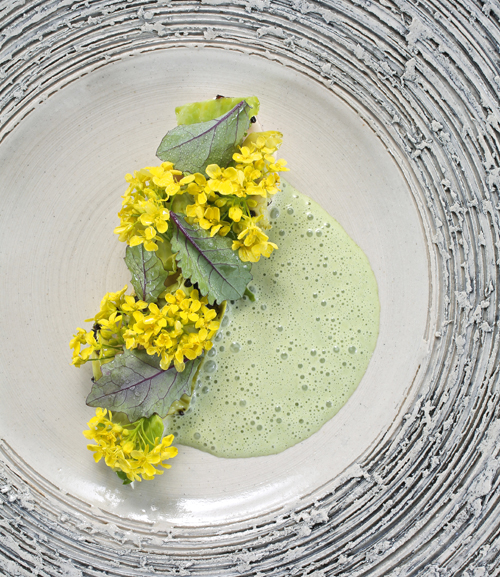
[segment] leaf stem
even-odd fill
[[[256,298],[254,293],[247,287],[246,288],[244,292],[244,296],[247,296],[251,302],[255,302]]]

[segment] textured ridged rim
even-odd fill
[[[301,508],[250,524],[228,526],[217,536],[208,528],[183,528],[162,532],[145,523],[126,520],[98,511],[68,495],[62,495],[0,441],[0,575],[245,575],[259,577],[271,575],[491,575],[500,573],[499,435],[498,318],[500,150],[499,64],[500,8],[491,1],[332,0],[323,2],[257,0],[188,2],[178,0],[150,2],[113,0],[84,2],[36,1],[25,3],[8,0],[0,4],[0,144],[38,104],[77,78],[128,54],[193,46],[249,52],[293,68],[323,84],[357,111],[384,143],[408,180],[428,238],[434,288],[430,352],[415,379],[416,396],[409,411],[376,446],[342,476],[305,499]]]

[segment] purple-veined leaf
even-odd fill
[[[142,244],[132,247],[128,245],[126,252],[125,261],[132,275],[131,281],[137,296],[142,300],[148,303],[155,302],[160,294],[165,290],[164,282],[169,274],[164,268],[162,263],[155,252],[147,251]]]
[[[222,167],[227,167],[232,160],[232,156],[248,130],[250,123],[250,113],[253,109],[243,100],[228,112],[213,120],[187,125],[180,125],[168,132],[162,140],[155,155],[163,161],[172,162],[179,171],[193,173],[204,173],[206,167],[211,164],[217,164]]]
[[[94,407],[99,407],[126,414],[131,423],[143,417],[150,417],[154,412],[164,418],[167,414],[171,405],[185,394],[189,396],[192,394],[192,385],[203,357],[199,357],[191,361],[186,361],[184,372],[178,372],[173,366],[166,371],[161,369],[159,363],[159,357],[148,355],[144,350],[125,350],[123,354],[117,355],[114,360],[101,366],[102,377],[93,383],[93,387],[87,399],[87,405]]]
[[[193,284],[197,283],[201,294],[208,297],[209,304],[220,303],[226,300],[237,300],[242,298],[248,284],[252,279],[250,263],[243,263],[236,252],[231,249],[232,242],[229,238],[218,235],[211,237],[209,233],[195,225],[188,224],[183,216],[175,213],[171,213],[171,219],[175,225],[174,233],[171,240],[172,249],[177,252],[176,258],[182,271],[183,277],[190,279]]]

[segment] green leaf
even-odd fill
[[[251,109],[246,102],[242,101],[228,112],[213,120],[194,124],[177,126],[166,134],[155,154],[163,161],[168,161],[174,163],[176,169],[190,173],[204,173],[206,167],[211,164],[217,164],[222,167],[226,167],[231,162],[233,154],[245,135],[250,123],[250,113]]]
[[[237,104],[244,100],[252,109],[249,113],[250,116],[257,116],[260,105],[258,98],[254,96],[244,98],[232,97],[224,97],[215,99],[192,103],[176,107],[175,111],[178,125],[186,125],[203,122],[214,119],[224,114],[232,109]]]
[[[127,485],[131,483],[132,482],[123,471],[116,471],[117,476],[123,481],[123,485]]]
[[[251,302],[255,302],[256,298],[254,293],[247,287],[245,290],[244,294]]]
[[[162,262],[154,252],[147,251],[142,244],[134,247],[128,246],[126,252],[125,261],[132,276],[131,282],[138,297],[148,303],[155,302],[160,294],[165,290],[164,282],[169,275],[169,272],[165,271]]]
[[[143,430],[146,440],[148,440],[149,449],[151,450],[154,448],[156,439],[160,439],[163,437],[164,429],[164,424],[162,418],[157,414],[155,413],[148,418],[143,421]]]
[[[162,419],[166,416],[172,404],[184,395],[191,395],[193,382],[203,357],[199,357],[191,361],[186,362],[184,372],[177,372],[174,366],[165,371],[160,368],[158,356],[151,356],[141,350],[125,350],[123,354],[117,355],[113,361],[101,367],[103,376],[99,380],[94,382],[92,389],[87,399],[87,405],[93,407],[100,407],[125,414],[131,423],[143,417],[149,417],[156,412]]]
[[[247,285],[252,279],[250,263],[243,263],[236,252],[231,249],[232,242],[229,238],[218,236],[210,237],[209,233],[194,225],[188,224],[182,215],[171,213],[171,220],[175,225],[174,235],[171,240],[173,250],[179,252],[176,256],[184,278],[189,278],[193,284],[197,283],[201,294],[208,297],[209,304],[220,303],[226,300],[239,300],[245,292]]]

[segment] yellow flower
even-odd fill
[[[119,216],[122,217],[120,226],[115,227],[114,232],[115,234],[119,235],[120,242],[127,242],[134,234],[136,222],[136,218],[130,218],[129,214],[126,214],[125,211],[120,211]]]
[[[78,356],[80,352],[81,346],[87,344],[86,339],[86,332],[84,329],[77,327],[77,333],[73,337],[70,342],[70,348],[74,349],[74,356]]]
[[[152,182],[158,187],[163,189],[167,198],[178,193],[180,189],[180,185],[173,177],[180,176],[183,172],[173,169],[173,164],[169,162],[164,162],[160,166],[152,167],[146,167],[152,177]]]
[[[158,245],[154,242],[157,232],[151,225],[144,230],[138,230],[134,236],[130,239],[129,244],[131,246],[137,246],[144,243],[144,248],[148,251],[152,252],[158,250]]]
[[[144,301],[140,300],[136,300],[133,296],[126,295],[124,298],[125,303],[121,305],[121,310],[126,313],[129,314],[139,310],[139,311],[147,308],[148,304]]]
[[[258,262],[261,256],[269,257],[273,250],[278,248],[276,244],[269,242],[268,238],[256,224],[262,217],[260,216],[255,218],[251,218],[245,217],[245,222],[246,226],[238,235],[237,240],[233,241],[232,246],[232,250],[237,250],[241,260],[245,262]]]
[[[150,451],[148,446],[144,447],[146,448],[133,450],[130,454],[134,461],[130,465],[136,474],[142,474],[143,478],[150,480],[157,474],[163,474],[163,471],[156,469],[153,465],[160,463],[160,455],[156,452]]]
[[[206,208],[206,197],[203,195],[199,195],[194,204],[186,206],[186,215],[191,218],[193,218],[195,222],[197,222],[204,217],[205,212]],[[200,196],[202,197],[200,201]]]
[[[116,311],[110,315],[109,319],[101,319],[99,323],[100,327],[99,332],[101,337],[106,341],[112,338],[113,334],[119,334],[121,331],[123,316],[118,314],[118,311]]]
[[[244,176],[242,171],[237,170],[233,166],[222,170],[217,164],[207,165],[205,170],[210,179],[207,183],[209,190],[224,195],[236,195],[238,196],[242,194],[241,187]]]
[[[233,158],[236,162],[244,164],[251,164],[262,159],[262,153],[254,151],[256,150],[255,144],[251,143],[250,146],[244,146],[240,147],[240,153],[234,153]]]
[[[248,183],[246,187],[246,192],[248,195],[259,196],[266,198],[275,194],[279,190],[280,178],[278,174],[274,173],[270,173],[256,184],[252,182]]]
[[[120,308],[124,301],[124,294],[128,288],[126,284],[121,291],[113,292],[109,292],[105,295],[101,301],[100,306],[100,311],[92,318],[86,320],[86,322],[91,321],[97,322],[104,318],[109,319],[110,316]]]
[[[76,336],[75,334],[70,342],[70,348],[73,348],[73,353],[72,364],[77,367],[79,367],[88,361],[88,360],[94,351],[98,351],[102,348],[101,344],[97,342],[93,332],[87,332],[78,327]],[[82,350],[81,345],[90,345]]]
[[[160,204],[158,204],[151,200],[144,203],[144,211],[139,218],[139,220],[144,227],[153,226],[159,233],[165,233],[168,228],[168,221],[170,217],[169,210],[164,207]]]
[[[232,206],[229,210],[229,218],[235,222],[239,222],[243,216],[243,212],[239,206]]]
[[[194,175],[190,175],[183,178],[179,183],[186,183],[187,185],[186,189],[189,194],[193,196],[198,204],[206,204],[208,196],[212,196],[213,194],[208,187],[206,179],[203,175],[199,173],[195,173]]]
[[[243,144],[245,146],[250,146],[253,144],[257,150],[266,155],[272,154],[281,146],[283,134],[277,131],[268,131],[264,132],[260,132],[250,133],[246,138]]]
[[[271,162],[269,166],[269,169],[274,172],[278,172],[289,171],[289,169],[285,167],[287,163],[284,159],[279,159],[275,162]]]
[[[168,435],[163,438],[160,446],[155,447],[155,450],[160,450],[160,459],[164,468],[171,468],[171,464],[164,464],[163,461],[175,457],[178,453],[178,448],[170,446],[174,439],[174,435]]]
[[[210,230],[210,236],[213,237],[218,231],[221,236],[225,236],[229,232],[230,228],[230,224],[228,222],[220,220],[220,208],[213,206],[208,206],[204,211],[203,217],[195,219],[203,230]]]

